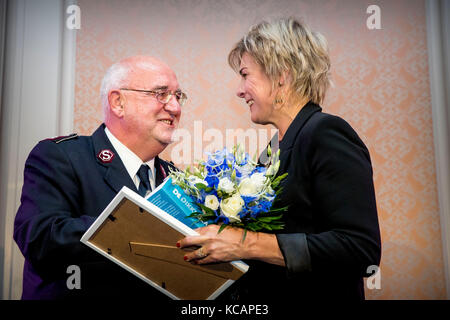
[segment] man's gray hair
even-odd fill
[[[104,120],[106,120],[109,110],[109,106],[108,95],[111,90],[118,90],[123,87],[126,82],[130,69],[130,65],[119,62],[117,62],[108,69],[102,81],[100,92],[100,96],[102,105]]]
[[[130,76],[134,76],[142,72],[146,73],[147,72],[158,71],[158,69],[163,63],[157,59],[147,56],[135,56],[133,57],[126,58],[111,66],[106,72],[101,85],[100,94],[104,118],[105,123],[109,114],[109,106],[108,95],[111,90],[118,90],[129,85]]]

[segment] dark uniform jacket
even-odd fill
[[[14,238],[25,258],[22,299],[104,298],[113,297],[166,299],[166,297],[141,280],[121,268],[80,242],[80,238],[124,185],[137,192],[136,188],[118,155],[104,132],[105,125],[101,125],[92,136],[71,136],[41,141],[31,152],[25,164],[24,181],[20,206],[15,219]],[[155,161],[156,177],[156,185],[160,184],[169,172],[170,164],[156,157]],[[69,290],[66,282],[73,272],[68,266],[77,265],[80,269],[81,288]],[[101,152],[107,150],[111,152]]]
[[[381,243],[372,173],[372,168],[368,150],[351,126],[341,118],[321,112],[321,107],[310,102],[303,107],[292,122],[279,145],[281,151],[279,175],[287,172],[288,175],[283,184],[283,192],[279,195],[277,207],[290,206],[284,214],[285,229],[278,232],[277,239],[286,263],[286,268],[255,261],[246,261],[251,265],[248,273],[230,289],[232,298],[266,301],[281,300],[292,300],[300,302],[304,300],[359,300],[364,299],[363,277],[368,275],[367,268],[372,265],[379,265],[381,254]]]

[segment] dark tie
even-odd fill
[[[138,191],[141,196],[145,198],[147,191],[151,191],[151,187],[149,177],[149,166],[143,163],[139,169],[137,174],[140,180]]]

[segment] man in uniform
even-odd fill
[[[25,258],[22,299],[62,299],[99,297],[156,298],[165,299],[164,295],[80,242],[81,237],[122,187],[126,186],[144,196],[165,179],[171,165],[157,157],[171,141],[172,135],[180,120],[182,106],[186,100],[186,96],[180,89],[175,73],[164,63],[152,57],[138,56],[122,60],[110,67],[102,81],[101,96],[105,122],[90,136],[73,135],[40,141],[31,152],[25,164],[24,181],[20,206],[15,219],[14,238]],[[77,266],[80,271],[81,285],[80,289],[67,287],[68,271],[69,266]]]

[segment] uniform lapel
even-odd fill
[[[168,173],[168,168],[164,166],[163,161],[160,160],[158,156],[156,156],[155,159],[154,163],[156,175],[155,178],[155,187],[159,186],[165,179],[167,176],[169,172]]]
[[[122,187],[126,186],[132,190],[137,192],[137,189],[118,154],[108,139],[104,130],[106,125],[102,124],[94,133],[92,137],[95,155],[98,165],[103,167],[106,169],[104,175],[104,180],[115,192],[119,192]],[[100,156],[101,152],[105,150],[110,150],[114,156],[110,159]]]

